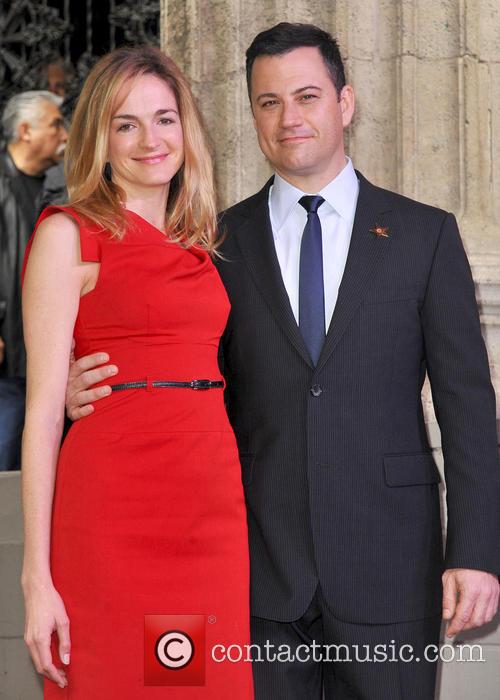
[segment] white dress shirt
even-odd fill
[[[334,180],[317,193],[306,193],[293,186],[276,174],[269,192],[269,210],[274,241],[283,280],[296,321],[299,322],[299,284],[300,250],[302,236],[307,220],[307,211],[297,202],[306,194],[319,194],[326,201],[317,209],[322,229],[324,287],[325,301],[325,332],[327,332],[334,310],[348,254],[359,189],[359,184],[351,160],[347,158],[346,165]]]

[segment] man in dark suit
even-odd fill
[[[500,476],[495,425],[495,403],[470,272],[453,215],[370,185],[345,156],[342,135],[354,112],[354,92],[346,81],[337,44],[328,34],[312,26],[281,24],[257,36],[247,52],[247,74],[252,110],[261,148],[276,172],[260,192],[226,211],[221,222],[227,233],[218,267],[233,306],[222,346],[229,414],[239,445],[248,510],[251,559],[252,641],[267,653],[254,655],[255,696],[263,700],[341,698],[380,700],[433,699],[437,651],[424,648],[438,642],[441,615],[449,620],[448,635],[491,621],[497,609],[500,562]],[[440,480],[427,440],[420,393],[426,372],[430,377],[444,451],[448,512],[446,551],[443,561],[438,485]],[[73,419],[92,409],[80,407],[101,395],[87,387],[106,376],[106,369],[93,369],[101,358],[83,358],[72,366],[68,405]],[[289,649],[289,660],[272,660],[273,652]]]

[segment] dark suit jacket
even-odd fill
[[[318,365],[313,367],[293,316],[275,252],[268,212],[269,181],[262,191],[226,211],[222,219],[227,233],[218,267],[233,306],[223,341],[228,410],[239,446],[248,511],[251,563],[252,614],[288,622],[303,615],[319,582],[333,614],[343,620],[360,623],[384,623],[415,619],[440,613],[443,560],[439,499],[439,475],[428,446],[421,402],[421,390],[426,371],[430,377],[436,411],[442,433],[448,500],[448,532],[444,565],[500,572],[500,476],[496,435],[495,402],[470,271],[453,215],[373,186],[359,174],[360,190],[349,253],[334,314]],[[376,224],[388,228],[389,237],[379,237],[370,231]]]

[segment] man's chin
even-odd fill
[[[59,162],[63,160],[65,155],[66,145],[64,144],[58,148],[54,156],[54,157],[58,163]]]
[[[288,159],[280,164],[280,168],[275,168],[279,172],[283,172],[285,177],[287,176],[300,176],[305,177],[314,174],[316,170],[315,164],[307,160],[297,158],[295,159]]]

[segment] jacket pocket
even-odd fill
[[[384,456],[383,460],[384,464],[385,479],[387,486],[394,487],[433,484],[438,484],[441,480],[440,475],[431,453],[429,452],[416,453],[390,454]]]
[[[417,282],[408,282],[405,284],[379,284],[373,288],[365,298],[363,303],[367,306],[375,304],[382,304],[417,300],[422,298],[422,285]]]
[[[242,482],[245,487],[251,484],[253,476],[253,470],[255,459],[255,454],[251,453],[239,453],[239,457],[242,470]]]

